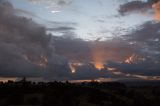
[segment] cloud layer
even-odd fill
[[[64,23],[54,22],[50,27],[46,28],[38,24],[31,19],[21,16],[16,15],[20,10],[15,9],[9,1],[0,0],[0,77],[21,77],[25,76],[30,77],[41,77],[48,80],[57,80],[80,79],[93,79],[102,77],[105,78],[112,76],[114,78],[128,78],[127,74],[133,74],[129,77],[135,77],[135,75],[154,76],[160,76],[160,51],[160,33],[159,31],[160,23],[151,21],[145,23],[141,25],[134,30],[130,31],[130,33],[104,41],[87,41],[73,37],[75,35],[74,31],[76,30],[74,25],[68,25],[73,23]],[[158,1],[148,0],[147,2],[137,1],[132,2],[128,2],[120,6],[119,12],[123,15],[128,12],[139,11],[144,11],[151,8],[150,6]],[[53,7],[54,5],[61,6],[65,5],[71,2],[70,0],[29,0],[32,2],[43,2],[50,3]],[[70,64],[77,70],[72,74]],[[104,66],[101,68],[97,68],[96,64]],[[61,33],[63,36],[56,36],[57,33]],[[52,32],[54,34],[47,34],[48,31]]]
[[[49,73],[53,75],[49,77],[52,78],[57,78],[57,77],[60,73],[62,75],[61,76],[58,78],[63,77],[64,73],[67,77],[68,70],[60,70],[60,66],[67,66],[67,60],[64,58],[56,54],[55,53],[54,47],[52,43],[51,35],[46,34],[46,29],[38,24],[34,22],[30,19],[28,19],[24,17],[17,16],[12,12],[14,9],[12,5],[8,2],[3,0],[0,0],[0,52],[0,75],[3,76],[10,76],[14,77],[21,76],[28,76],[32,77],[37,76],[48,76],[48,72]],[[53,67],[51,66],[55,65],[58,67]],[[57,72],[58,69],[59,71]]]

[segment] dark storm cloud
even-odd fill
[[[55,37],[54,40],[54,42],[56,53],[60,54],[66,57],[71,61],[86,62],[92,62],[94,61],[93,56],[95,56],[98,58],[103,58],[104,60],[105,61],[110,60],[114,60],[121,61],[125,59],[127,57],[131,55],[136,52],[138,47],[131,45],[127,42],[126,42],[121,39],[116,39],[116,38],[111,40],[103,41],[85,41],[81,39],[76,39],[72,37]]]
[[[120,5],[119,12],[121,15],[124,15],[128,13],[135,12],[143,12],[141,13],[146,12],[150,9],[152,9],[152,5],[160,0],[149,0],[145,2],[146,1],[142,1],[134,0],[136,1],[132,1],[124,3],[125,4]]]
[[[65,37],[54,37],[54,42],[56,53],[57,53],[64,56],[69,60],[72,61],[85,62],[89,62],[91,59],[91,42],[85,41],[84,40],[75,38],[71,36],[72,37],[68,37],[69,36]]]
[[[70,77],[71,80],[89,80],[101,78],[112,78],[110,77],[114,78],[118,78],[120,77],[124,78],[126,76],[122,75],[124,76],[116,75],[115,75],[106,69],[103,69],[99,70],[93,65],[95,64],[90,63],[86,63],[80,66],[77,66],[76,71],[76,73],[73,73]]]
[[[47,29],[43,27],[29,19],[15,15],[12,11],[14,9],[13,7],[9,2],[5,1],[0,1],[0,37],[0,76],[7,77],[21,77],[25,76],[30,77],[42,77],[46,80],[65,80],[69,79],[96,78],[100,77],[98,73],[98,71],[92,64],[92,67],[87,65],[78,68],[78,73],[75,75],[71,75],[71,73],[70,69],[68,65],[68,60],[74,60],[83,62],[86,61],[89,63],[90,59],[91,61],[90,52],[91,42],[84,41],[80,39],[76,39],[72,37],[67,36],[59,37],[54,37],[49,34],[46,34]],[[54,30],[70,32],[70,30],[74,30],[74,28],[70,27],[58,27],[54,29]],[[41,65],[45,65],[45,67],[40,67]],[[47,61],[47,63],[45,59],[49,59]],[[56,23],[59,24],[61,23]]]
[[[54,37],[50,35],[46,34],[47,29],[39,25],[31,20],[24,17],[17,16],[11,11],[15,8],[8,2],[0,1],[0,12],[0,42],[0,76],[7,77],[21,77],[25,76],[30,77],[42,77],[46,80],[56,80],[79,79],[85,79],[96,78],[100,77],[99,71],[92,65],[86,65],[82,66],[77,69],[77,73],[75,75],[71,75],[70,69],[68,65],[68,61],[76,61],[85,62],[89,63],[92,60],[90,55],[91,55],[90,47],[92,42],[88,42],[81,39],[74,38],[69,35],[61,37]],[[65,25],[60,23],[56,23],[57,25],[54,30],[59,32],[63,31],[70,32],[71,30],[75,30],[73,27],[64,26]],[[40,68],[41,61],[46,62],[43,57],[47,58],[48,60],[44,67]],[[65,27],[61,27],[62,25]]]
[[[86,65],[77,67],[76,73],[74,75],[72,79],[79,79],[77,80],[82,79],[96,79],[102,76],[100,76],[100,71],[95,68],[93,64],[84,64]]]
[[[113,73],[107,70],[107,68],[104,69],[100,71],[93,65],[98,61],[102,62],[102,64],[107,64],[108,61],[120,62],[124,62],[126,58],[130,57],[132,54],[137,53],[137,55],[140,51],[140,47],[136,45],[132,45],[127,41],[120,38],[115,38],[111,40],[101,41],[85,41],[81,39],[65,37],[54,37],[54,41],[55,49],[56,53],[62,55],[67,58],[70,62],[81,63],[84,65],[76,66],[76,73],[73,73],[70,78],[71,79],[79,79],[77,80],[84,79],[94,79],[102,77],[103,78],[107,78],[109,77],[116,78],[120,77],[123,78],[127,77],[123,75],[122,76],[113,74]],[[113,66],[108,66],[111,67]]]
[[[0,0],[0,76],[5,76],[16,77],[25,76],[42,77],[47,80],[56,80],[79,79],[90,79],[94,78],[114,76],[107,69],[100,71],[93,65],[97,60],[102,62],[110,67],[114,67],[121,71],[126,73],[146,75],[159,75],[159,69],[160,47],[159,41],[160,39],[159,34],[159,30],[160,24],[153,22],[148,22],[142,25],[136,30],[132,31],[130,34],[104,41],[87,41],[73,37],[76,34],[74,33],[76,24],[72,23],[54,22],[50,23],[49,28],[46,28],[36,23],[31,19],[25,18],[27,17],[17,16],[17,12],[12,12],[17,10],[9,3],[5,0]],[[124,63],[124,60],[133,54],[135,54],[146,57],[147,61],[132,64],[128,64]],[[85,64],[77,67],[76,73],[72,74],[68,64],[71,62],[79,62]],[[55,32],[63,33],[63,36],[57,37]],[[54,34],[47,34],[47,31],[52,31]],[[114,62],[109,62],[107,65],[108,60]]]
[[[110,40],[102,41],[84,41],[84,40],[66,37],[55,37],[54,39],[55,49],[57,53],[62,55],[66,57],[68,60],[72,61],[85,63],[92,62],[96,61],[96,59],[101,60],[104,64],[108,63],[107,67],[113,67],[120,71],[124,73],[136,74],[145,75],[160,75],[160,71],[159,73],[160,67],[160,45],[160,33],[159,26],[160,28],[160,23],[152,22],[146,22],[138,27],[134,30],[130,31],[130,33],[126,35],[124,35],[119,38],[114,38]],[[103,77],[102,76],[97,70],[90,66],[86,69],[84,67],[84,70],[91,70],[93,71],[85,71],[77,69],[79,74],[76,75],[76,78],[89,78],[89,76],[93,74],[95,78],[99,77]],[[136,61],[131,64],[125,63],[126,59],[133,55],[134,53],[137,56],[133,59]],[[83,74],[86,72],[86,73],[90,72],[90,74]],[[110,61],[114,61],[110,63],[107,62]],[[94,56],[96,57],[94,61]],[[107,77],[107,74],[103,74],[106,75]]]
[[[143,24],[140,26],[139,27],[139,28],[134,31],[133,31],[129,34],[124,37],[130,42],[134,42],[136,44],[134,45],[138,45],[141,46],[142,50],[140,51],[144,51],[142,52],[152,55],[160,55],[160,51],[159,53],[160,49],[160,23],[153,22],[149,21],[150,22],[147,22]]]
[[[107,65],[107,66],[116,68],[118,71],[128,74],[138,75],[151,76],[160,76],[160,68],[158,63],[154,63],[156,62],[149,59],[148,60],[144,62],[140,62],[129,64],[125,63],[109,62]]]
[[[126,42],[128,42],[132,45],[136,47],[137,47],[137,51],[134,53],[138,56],[133,58],[135,60],[131,63],[119,62],[121,63],[119,63],[115,61],[110,62],[106,65],[109,67],[113,67],[120,71],[124,73],[135,74],[151,76],[159,76],[160,74],[160,54],[160,23],[152,22],[147,22],[139,26],[136,30],[132,30],[130,33],[130,34],[123,36],[124,37]],[[141,57],[138,57],[139,56]]]
[[[68,61],[66,59],[61,57],[61,56],[55,54],[54,46],[53,46],[52,42],[51,35],[46,34],[46,29],[43,27],[34,22],[30,19],[24,18],[26,17],[21,17],[14,14],[13,9],[14,11],[16,10],[8,1],[4,0],[0,0],[0,76],[10,76],[14,77],[21,76],[47,76],[47,73],[52,73],[52,76],[48,76],[53,78],[57,78],[57,74],[63,73],[61,74],[64,74],[59,77],[58,78],[60,79],[68,75],[69,72],[66,70],[61,70],[58,68],[61,66],[67,65],[66,61]],[[60,66],[52,68],[53,65],[58,66]],[[46,67],[41,67],[44,65]]]

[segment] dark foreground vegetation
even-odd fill
[[[1,83],[0,86],[0,106],[160,106],[160,86],[156,85],[157,86],[139,86],[135,87],[131,86],[127,86],[121,83],[116,82],[102,83],[95,82],[74,84],[67,82],[64,83],[60,82],[50,82],[46,83],[42,82],[37,83],[33,82],[29,82],[24,80],[17,82],[8,81],[7,83]]]

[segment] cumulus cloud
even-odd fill
[[[92,58],[103,58],[104,62],[108,60],[112,60],[121,61],[125,59],[126,57],[131,55],[132,53],[137,52],[137,48],[139,48],[134,46],[135,45],[131,45],[127,42],[121,39],[116,39],[116,38],[111,40],[103,41],[85,41],[81,39],[74,39],[67,37],[69,38],[61,37],[57,37],[54,42],[56,51],[57,53],[65,56],[69,59],[72,60],[72,59],[76,61],[76,60],[82,62],[88,62],[92,61],[93,63],[94,59]],[[115,52],[118,51],[120,52]],[[95,60],[96,62],[96,59]]]
[[[66,57],[69,61],[73,62],[88,63],[94,64],[99,63],[103,65],[107,64],[104,68],[110,67],[118,70],[123,73],[137,74],[142,75],[160,75],[159,72],[160,66],[159,68],[160,60],[159,61],[160,53],[160,48],[159,39],[160,41],[159,30],[160,24],[156,22],[149,21],[141,25],[136,29],[131,31],[127,34],[122,36],[119,38],[114,38],[109,40],[103,41],[85,41],[80,39],[76,39],[67,37],[68,38],[62,37],[55,37],[54,39],[55,49],[57,53],[62,55]],[[136,55],[133,63],[129,64],[125,62],[127,58],[131,57],[134,53]],[[98,73],[97,76],[102,77],[96,70],[98,69],[92,69],[90,65],[90,70],[91,68],[90,74]],[[111,61],[114,63],[109,63],[109,61]],[[85,74],[81,73],[81,76]],[[106,69],[107,73],[109,70]],[[84,71],[77,71],[79,72],[83,72]],[[85,71],[84,72],[85,73],[89,71]],[[103,74],[106,75],[107,77],[107,74]],[[96,75],[93,76],[97,77]],[[95,70],[95,72],[92,71]],[[87,74],[86,77],[88,77]]]
[[[75,79],[96,78],[100,77],[99,72],[93,65],[85,65],[78,68],[76,74],[72,76],[69,66],[69,61],[71,62],[76,61],[90,63],[91,59],[90,52],[91,43],[80,39],[76,39],[72,37],[66,36],[60,37],[56,37],[50,34],[47,34],[48,29],[49,30],[61,32],[61,31],[70,32],[70,30],[76,30],[72,27],[62,26],[62,24],[54,22],[54,24],[61,25],[50,29],[44,27],[36,23],[31,19],[24,17],[15,15],[12,11],[14,8],[8,1],[0,0],[0,57],[0,77],[24,77],[22,76],[30,77],[41,77],[46,80],[60,80]]]
[[[23,76],[38,76],[40,77],[47,76],[47,73],[53,73],[51,74],[53,75],[48,77],[56,78],[61,73],[65,73],[65,76],[64,74],[58,77],[60,79],[66,76],[67,76],[68,71],[66,70],[61,70],[60,67],[61,66],[67,65],[66,61],[68,61],[66,59],[56,54],[55,53],[55,48],[54,48],[51,35],[47,34],[46,32],[46,28],[42,26],[41,26],[30,19],[28,19],[24,17],[18,16],[14,14],[13,10],[15,11],[14,7],[8,1],[0,0],[0,52],[0,76],[8,76],[12,77]],[[54,67],[51,66],[56,66]]]
[[[96,79],[100,77],[101,77],[100,74],[99,70],[96,69],[93,64],[87,64],[77,67],[76,73],[74,75],[72,79]]]
[[[136,46],[137,45],[141,46],[141,51],[142,51],[153,56],[154,55],[160,55],[159,53],[160,49],[160,45],[159,47],[160,43],[159,41],[160,39],[160,35],[159,30],[160,32],[159,26],[160,28],[160,23],[150,21],[148,22],[147,22],[139,26],[139,28],[138,28],[130,33],[131,34],[126,35],[125,38],[130,42],[134,42]]]
[[[27,17],[18,16],[16,10],[8,1],[0,0],[0,76],[7,77],[19,77],[23,76],[34,77],[42,77],[47,80],[56,80],[79,79],[95,79],[101,77],[105,78],[110,76],[115,77],[119,77],[111,72],[112,68],[119,70],[116,74],[123,73],[137,74],[144,75],[159,75],[160,54],[159,31],[160,24],[155,22],[147,22],[139,27],[135,30],[132,30],[129,34],[119,37],[104,41],[87,41],[73,37],[75,29],[75,23],[66,23],[54,22],[46,28],[36,23],[31,19],[25,18]],[[126,58],[130,57],[133,54],[144,57],[145,61],[136,62],[131,64],[125,63]],[[76,66],[76,73],[71,73],[71,70],[68,64],[76,62],[84,65]],[[100,70],[95,67],[96,62],[103,64],[104,68]],[[63,36],[58,37],[55,32],[60,32]],[[53,34],[48,34],[47,31],[53,32]],[[124,75],[120,77],[126,77]]]
[[[134,53],[141,57],[136,57],[135,56],[135,60],[137,58],[137,60],[131,64],[125,63],[127,62],[122,62],[118,63],[114,61],[115,62],[108,63],[109,67],[113,67],[121,71],[121,72],[133,74],[145,75],[152,76],[152,75],[159,76],[160,74],[159,69],[160,71],[160,58],[159,60],[160,54],[160,41],[159,43],[160,37],[159,28],[160,23],[150,21],[141,25],[135,30],[131,31],[130,34],[123,36],[126,39],[124,40],[131,43],[131,45],[138,47],[138,51]]]
[[[54,43],[56,51],[56,53],[60,54],[64,56],[69,60],[72,62],[90,62],[91,58],[90,52],[91,53],[90,49],[91,45],[90,42],[85,41],[81,39],[76,39],[72,37],[55,37],[54,39]]]

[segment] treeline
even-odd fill
[[[27,81],[24,79],[18,82],[9,81],[6,83],[0,83],[0,106],[18,106],[16,105],[23,106],[75,106],[160,106],[160,86],[150,86],[130,87],[125,85],[125,84],[117,82],[100,83],[95,81],[90,82],[78,83],[70,83],[67,81],[62,83],[62,82],[38,82],[38,83]]]

